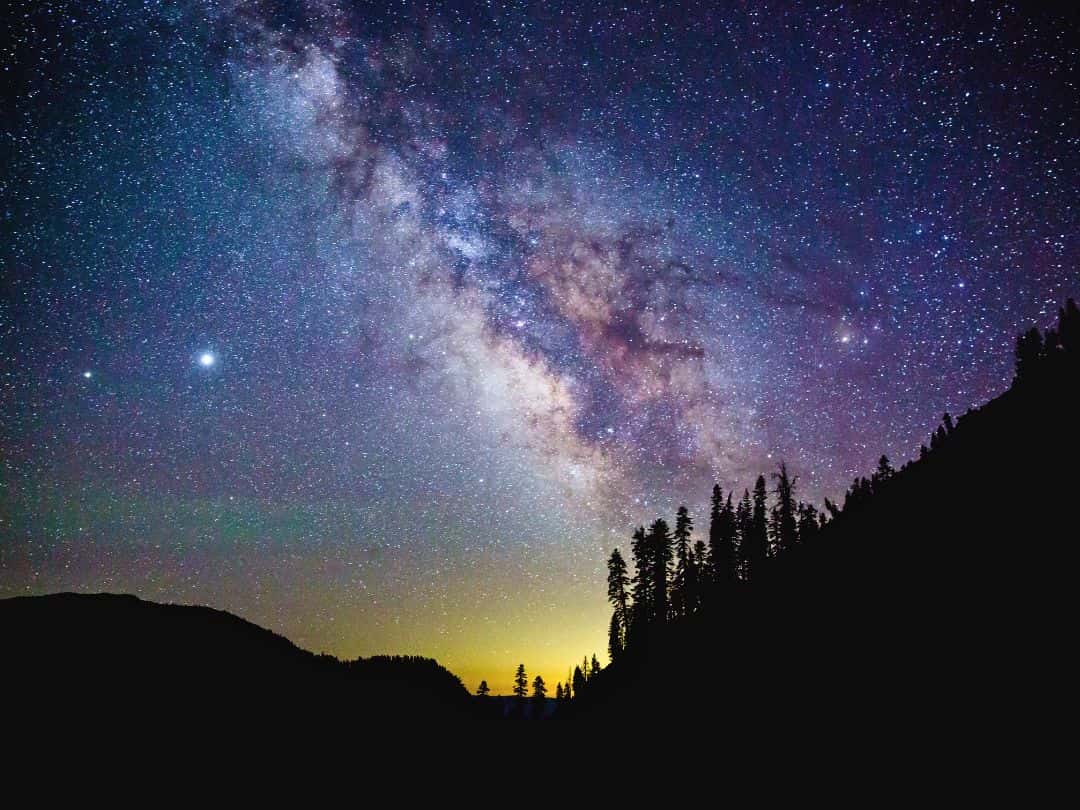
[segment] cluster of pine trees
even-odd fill
[[[691,540],[694,526],[685,505],[678,508],[673,531],[662,517],[634,532],[631,542],[633,573],[617,547],[608,560],[608,596],[613,608],[609,629],[609,655],[614,662],[649,634],[651,628],[695,614],[711,602],[760,577],[773,559],[815,539],[824,526],[844,513],[861,511],[875,495],[887,488],[897,472],[884,454],[871,477],[857,477],[846,493],[841,507],[826,498],[824,512],[795,499],[797,477],[791,475],[782,461],[772,476],[771,504],[765,475],[758,476],[752,492],[746,489],[737,503],[729,490],[725,498],[719,483],[713,486],[707,542]],[[1080,311],[1072,298],[1059,311],[1058,327],[1043,334],[1035,327],[1019,336],[1015,350],[1016,370],[1014,386],[1036,385],[1059,374],[1067,366],[1080,366]],[[947,445],[955,427],[952,417],[946,412],[941,423],[920,451],[920,460]]]
[[[1041,379],[1059,372],[1064,365],[1076,365],[1080,360],[1080,310],[1071,297],[1063,308],[1059,308],[1058,328],[1046,330],[1045,338],[1036,326],[1018,337],[1015,352],[1015,384],[1036,383]]]
[[[662,517],[654,521],[647,531],[643,525],[634,532],[630,547],[634,570],[632,576],[621,552],[616,547],[608,561],[608,596],[614,608],[609,629],[609,656],[614,662],[653,626],[692,615],[736,584],[752,582],[761,572],[766,562],[814,536],[827,519],[814,506],[795,500],[796,479],[782,461],[773,475],[773,500],[770,505],[765,475],[758,476],[752,493],[748,488],[736,503],[732,491],[725,496],[719,483],[712,488],[708,542],[692,539],[694,524],[685,505],[678,508],[673,531]]]
[[[572,673],[568,672],[566,686],[561,682],[557,683],[554,696],[557,701],[570,701],[575,694],[581,694],[585,689],[589,681],[599,673],[602,668],[594,652],[590,661],[587,657],[582,659],[582,664],[574,667]],[[525,666],[522,662],[516,669],[513,681],[512,693],[521,707],[529,698],[542,705],[546,699],[548,688],[542,676],[538,675],[532,681],[531,695]],[[481,680],[476,693],[478,697],[485,698],[490,696],[490,688],[485,680]]]
[[[797,480],[782,461],[771,475],[772,488],[764,475],[758,475],[752,490],[745,488],[741,496],[713,485],[707,539],[694,539],[694,522],[685,505],[678,508],[673,528],[662,517],[634,531],[630,546],[632,569],[617,547],[608,560],[608,598],[613,608],[609,629],[609,655],[612,663],[637,646],[659,625],[689,617],[765,576],[773,561],[817,539],[822,530],[840,516],[861,512],[879,495],[887,491],[914,462],[907,462],[897,471],[883,454],[871,476],[855,478],[839,505],[825,497],[823,511],[796,498]],[[1080,310],[1072,298],[1059,310],[1058,327],[1043,334],[1036,327],[1020,335],[1016,343],[1014,387],[1030,387],[1080,369]],[[568,673],[567,681],[556,684],[554,698],[562,703],[582,694],[601,669],[595,654]],[[948,412],[918,454],[921,461],[950,445],[956,424]],[[540,675],[533,679],[531,695],[523,663],[515,673],[513,694],[522,704],[530,698],[543,703],[548,689]],[[490,692],[484,680],[476,693],[484,697]]]

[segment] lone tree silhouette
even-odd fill
[[[532,698],[538,709],[542,710],[546,697],[546,686],[542,677],[538,674],[533,681],[532,687],[533,689]]]
[[[485,697],[489,696],[490,690],[486,680],[482,680],[478,686],[476,694],[481,697]]]
[[[528,681],[524,663],[518,665],[514,679],[513,694],[521,704],[525,700],[528,695]]]

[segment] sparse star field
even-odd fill
[[[702,534],[711,483],[741,490],[783,458],[797,474],[800,499],[836,497],[885,452],[898,464],[915,455],[945,410],[959,414],[1007,388],[1016,333],[1051,323],[1064,298],[1080,294],[1077,235],[1080,146],[1077,19],[1017,3],[640,3],[42,2],[11,6],[1,23],[4,85],[0,329],[0,596],[68,590],[121,592],[230,610],[312,649],[350,657],[384,652],[433,655],[474,688],[481,677],[504,694],[519,661],[554,685],[587,653],[606,659],[605,556],[636,527],[688,503]]]

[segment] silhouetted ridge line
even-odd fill
[[[798,500],[798,481],[781,461],[769,482],[763,475],[740,496],[713,486],[705,559],[680,536],[674,547],[664,519],[635,531],[630,543],[632,573],[616,548],[608,561],[608,595],[613,610],[609,633],[612,662],[573,705],[568,716],[601,724],[628,722],[682,725],[674,695],[692,694],[693,709],[684,722],[724,722],[751,736],[770,723],[845,724],[853,734],[871,717],[903,728],[916,721],[976,731],[1002,719],[986,706],[1008,706],[1008,721],[1016,721],[1017,690],[1056,684],[1069,672],[1061,645],[1072,585],[1064,581],[1066,550],[1080,533],[1074,510],[1080,442],[1080,312],[1071,298],[1046,336],[1033,328],[1017,340],[1015,380],[1004,394],[954,420],[947,412],[916,459],[897,468],[883,455],[872,474],[854,479],[840,506],[826,499],[824,511]],[[1055,691],[1041,688],[1022,693],[1031,706],[1050,711]],[[632,719],[620,716],[619,706],[635,706]],[[676,525],[693,525],[682,507]]]
[[[349,661],[305,651],[283,637],[229,613],[207,607],[158,604],[127,595],[66,593],[0,600],[0,632],[4,638],[6,698],[13,705],[47,715],[107,714],[153,734],[164,720],[186,727],[199,724],[220,725],[219,715],[261,722],[273,719],[319,724],[330,721],[405,728],[412,724],[462,724],[482,718],[460,680],[432,659],[415,656],[376,656]]]

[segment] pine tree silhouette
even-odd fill
[[[689,515],[686,506],[682,505],[677,510],[675,530],[673,537],[675,560],[675,565],[671,583],[670,610],[672,618],[680,618],[688,614],[688,600],[690,557],[690,537],[693,527],[692,520]]]
[[[723,501],[721,488],[718,483],[713,485],[710,501],[709,546],[708,566],[710,583],[716,583],[722,579],[721,570],[723,566],[722,560],[723,554],[719,547],[721,543],[721,533],[720,529]]]
[[[1026,382],[1037,376],[1039,366],[1043,357],[1043,340],[1038,328],[1033,328],[1018,337],[1015,352],[1015,382]]]
[[[612,614],[609,627],[608,644],[609,660],[615,662],[621,658],[624,650],[624,634],[619,619],[619,613],[616,609]]]
[[[654,613],[654,607],[652,590],[653,576],[652,549],[644,527],[640,527],[634,531],[631,543],[631,551],[634,562],[635,572],[632,582],[632,603],[630,625],[627,632],[627,647],[634,643],[642,636]]]
[[[798,534],[800,543],[812,542],[817,535],[820,529],[819,516],[815,507],[811,504],[807,504],[800,502],[798,506]]]
[[[533,713],[534,718],[539,718],[544,709],[547,690],[543,678],[538,674],[534,679],[532,685],[532,697],[535,707]]]
[[[668,619],[670,610],[669,595],[669,584],[673,558],[672,537],[667,523],[660,517],[652,523],[646,543],[650,550],[651,576],[650,593],[652,613],[651,620],[655,623],[663,622]]]
[[[580,666],[575,666],[572,678],[573,690],[573,694],[580,699],[584,691],[586,684],[586,677]]]
[[[626,647],[630,619],[628,590],[630,582],[626,564],[617,548],[612,551],[608,561],[608,598],[614,609],[612,624],[613,631],[617,626],[617,647],[620,652]],[[609,653],[611,650],[611,640],[609,636]],[[616,656],[612,655],[612,661]]]
[[[753,558],[754,540],[753,508],[749,491],[744,489],[744,494],[735,511],[735,522],[738,534],[738,559],[737,566],[741,580],[748,581],[752,579],[752,569],[755,563]]]
[[[486,680],[482,680],[479,685],[476,692],[477,696],[481,697],[485,697],[489,696],[490,690]]]
[[[797,479],[789,476],[785,462],[780,462],[777,472],[772,474],[776,484],[775,494],[776,500],[772,514],[772,529],[774,553],[779,554],[793,549],[798,541],[798,532],[796,510],[796,505],[793,495]]]
[[[524,664],[519,664],[514,677],[514,684],[512,692],[517,700],[519,706],[523,704],[528,694],[528,681]]]
[[[726,503],[723,502],[720,485],[714,485],[710,515],[710,567],[713,583],[721,590],[728,589],[736,581],[738,565],[736,548],[738,544],[736,518],[729,492]]]
[[[1065,306],[1059,310],[1058,338],[1063,351],[1072,354],[1074,359],[1080,358],[1080,312],[1074,299],[1068,298]]]
[[[707,548],[704,541],[699,539],[694,544],[692,552],[692,563],[688,571],[688,605],[691,613],[699,611],[703,607],[706,597],[705,593],[706,585],[710,577],[708,565],[708,557]]]
[[[879,459],[877,468],[871,480],[874,487],[889,480],[894,476],[895,472],[887,456],[883,454]]]
[[[767,497],[765,476],[760,474],[755,483],[753,495],[753,504],[750,531],[748,559],[751,579],[756,576],[760,576],[764,568],[764,563],[769,554],[767,516]]]

